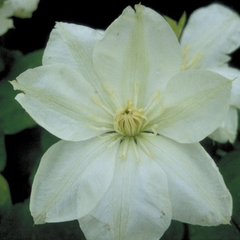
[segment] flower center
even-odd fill
[[[144,109],[142,108],[139,109],[134,107],[132,102],[133,101],[129,100],[127,102],[127,106],[124,108],[120,108],[118,109],[113,117],[114,119],[114,130],[119,133],[125,136],[135,136],[141,132],[141,131],[146,125],[148,121],[145,115],[144,114]]]

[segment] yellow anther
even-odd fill
[[[114,127],[115,131],[123,135],[128,136],[135,136],[141,131],[145,121],[147,121],[147,119],[145,115],[144,114],[144,109],[142,108],[139,109],[134,107],[132,102],[133,101],[129,100],[127,102],[127,106],[124,108],[119,108],[117,111],[114,116]]]

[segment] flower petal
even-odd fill
[[[76,70],[81,72],[84,77],[89,81],[96,78],[94,70],[92,64],[92,55],[93,49],[97,42],[101,39],[103,34],[98,31],[85,26],[73,24],[58,22],[55,27],[52,31],[43,56],[43,65],[60,63],[65,64]]]
[[[78,142],[71,142],[61,141],[52,146],[43,157],[33,183],[30,205],[30,210],[36,224],[41,224],[47,222],[59,222],[77,219],[85,215],[92,210],[101,198],[108,188],[112,180],[117,149],[113,147],[109,149],[106,148],[112,139],[101,139],[97,137],[86,141]]]
[[[225,118],[223,122],[213,133],[208,136],[215,141],[222,143],[229,141],[233,144],[236,138],[238,126],[238,113],[236,108],[234,107],[230,107],[228,113]]]
[[[185,62],[188,63],[195,59],[199,59],[197,66],[199,67],[210,68],[210,67],[220,65],[226,62],[231,58],[227,55],[237,49],[240,45],[239,36],[240,38],[240,19],[237,13],[227,7],[223,5],[217,4],[212,4],[208,6],[200,8],[196,10],[192,13],[184,30],[182,34],[181,41],[181,45],[183,49],[183,54],[186,55]]]
[[[170,224],[171,218],[171,208],[168,193],[167,183],[165,174],[159,166],[147,156],[143,152],[139,152],[141,160],[139,163],[134,153],[133,146],[134,143],[132,139],[128,151],[127,159],[122,160],[117,158],[114,176],[111,186],[94,210],[83,218],[79,219],[80,226],[88,240],[93,240],[98,239],[101,234],[101,239],[108,240],[118,239],[145,240],[158,240]],[[121,151],[118,153],[121,155]]]
[[[99,80],[93,67],[93,61],[92,59],[93,49],[98,41],[102,38],[103,32],[84,26],[80,25],[58,22],[53,30],[50,35],[50,37],[43,55],[43,65],[61,63],[69,66],[80,72],[83,77],[96,89],[101,89],[97,91],[101,94],[102,90],[101,82]]]
[[[227,78],[231,80],[233,80],[232,86],[231,99],[231,105],[232,105],[240,109],[240,70],[236,68],[231,67],[225,64],[224,66],[211,68],[211,72],[212,71],[216,72]]]
[[[171,79],[170,79],[167,85],[166,90],[163,94],[163,113],[158,118],[154,120],[154,123],[158,125],[158,133],[173,139],[179,142],[186,143],[198,142],[214,131],[222,122],[228,110],[230,102],[231,81],[216,73],[204,70],[195,70],[182,71]]]
[[[229,223],[232,210],[232,199],[230,194],[217,167],[211,158],[201,146],[199,143],[193,144],[180,144],[174,141],[160,136],[153,138],[147,137],[143,142],[148,149],[150,151],[154,154],[153,159],[155,161],[161,166],[167,176],[172,207],[173,219],[192,224],[196,224],[206,226],[212,226],[220,224],[227,224]]]
[[[12,4],[14,11],[14,16],[20,18],[31,18],[33,13],[37,8],[40,0],[7,0]]]
[[[106,30],[103,39],[98,42],[94,50],[93,55],[94,66],[103,83],[110,88],[121,102],[120,103],[125,105],[128,99],[133,99],[134,94],[139,93],[137,94],[142,97],[138,99],[139,107],[147,97],[156,91],[155,84],[159,88],[165,86],[167,79],[166,74],[172,74],[181,69],[182,59],[180,46],[174,33],[169,25],[159,14],[152,10],[141,5],[135,5],[136,13],[131,7],[127,7],[119,18],[114,21]]]
[[[60,65],[44,66],[29,70],[19,76],[16,81],[11,82],[13,83],[15,89],[25,92],[17,95],[16,99],[39,124],[53,134],[62,139],[67,140],[76,141],[90,138],[96,135],[96,130],[91,129],[87,124],[96,123],[91,117],[93,115],[105,119],[109,119],[109,114],[106,113],[90,98],[96,94],[94,88],[77,72],[67,66],[58,64]]]

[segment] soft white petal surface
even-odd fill
[[[38,5],[38,4],[40,0],[7,0],[12,4],[14,11],[14,15],[15,17],[24,18],[28,18],[32,17],[32,13],[37,9]]]
[[[197,67],[204,68],[211,68],[209,67],[220,65],[226,62],[231,58],[227,55],[237,49],[240,45],[240,20],[239,15],[229,8],[225,6],[218,4],[211,4],[209,6],[197,9],[191,14],[186,26],[182,34],[181,41],[182,48],[186,55],[185,62],[188,63],[195,59],[200,59],[198,62]]]
[[[114,165],[117,152],[116,148],[112,148],[108,149],[107,147],[111,140],[101,139],[97,137],[92,139],[76,143],[74,142],[61,141],[52,146],[45,154],[42,159],[33,183],[30,205],[30,210],[36,224],[48,222],[59,222],[77,219],[85,215],[91,211],[102,197],[111,183],[114,171]]]
[[[233,81],[232,85],[231,100],[231,105],[232,105],[240,109],[240,70],[236,68],[231,67],[227,65],[222,65],[224,66],[210,68],[212,69],[210,70],[218,73]]]
[[[209,71],[201,70],[187,70],[189,71],[184,71],[176,75],[171,79],[169,81],[167,85],[166,90],[163,94],[163,98],[162,102],[163,108],[163,113],[158,118],[153,120],[154,123],[159,124],[157,129],[159,134],[169,137],[179,142],[185,143],[198,142],[211,133],[221,124],[228,110],[230,101],[231,81],[218,74]]]
[[[140,152],[141,161],[139,163],[133,150],[134,140],[130,144],[128,153],[126,159],[122,160],[117,157],[114,177],[110,187],[102,199],[93,211],[79,220],[80,225],[85,235],[88,240],[97,240],[99,235],[103,240],[158,240],[170,224],[171,218],[171,209],[168,192],[167,182],[165,174],[159,166],[150,158],[142,152]],[[119,155],[122,154],[120,149]]]
[[[136,12],[131,7],[127,7],[119,18],[114,21],[106,30],[103,39],[98,42],[93,53],[94,66],[104,85],[107,85],[115,94],[121,105],[125,105],[128,99],[133,99],[135,106],[138,102],[138,107],[142,107],[144,101],[148,101],[145,96],[149,97],[158,88],[164,88],[169,76],[180,70],[182,63],[181,49],[177,39],[174,33],[169,25],[159,14],[152,10],[141,5],[135,5]],[[139,93],[139,97],[138,101],[133,97],[135,93]]]
[[[55,26],[50,35],[43,57],[43,65],[50,64],[62,63],[70,66],[81,72],[89,82],[92,78],[96,78],[92,64],[92,55],[93,49],[98,41],[103,37],[103,33],[88,27],[80,25],[58,22]]]
[[[96,130],[91,129],[88,124],[96,124],[91,115],[97,116],[106,120],[112,117],[103,111],[100,107],[95,104],[91,98],[93,96],[97,97],[95,90],[81,75],[80,73],[64,65],[48,65],[29,70],[20,75],[17,80],[12,82],[15,88],[24,92],[17,95],[16,99],[26,110],[33,118],[37,122],[43,127],[53,134],[61,139],[75,141],[86,139],[96,136]]]
[[[93,66],[93,50],[96,44],[103,36],[104,32],[80,25],[58,22],[55,27],[52,31],[45,50],[43,57],[43,65],[61,63],[69,66],[80,72],[83,77],[95,88],[102,97],[102,99],[106,100],[106,96],[104,95],[104,91]]]
[[[192,224],[196,224],[206,226],[210,226],[229,223],[232,211],[232,198],[215,163],[202,147],[199,143],[193,144],[180,144],[174,141],[160,136],[153,138],[147,138],[142,141],[153,155],[153,161],[156,161],[164,171],[167,177],[172,208],[173,219]]]
[[[222,143],[229,141],[233,144],[236,138],[238,126],[238,113],[236,108],[234,107],[230,107],[228,113],[225,118],[221,125],[210,135],[208,136],[215,141]]]

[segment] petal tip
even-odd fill
[[[16,80],[11,80],[13,81],[9,81],[9,82],[13,87],[14,90],[21,90],[21,88],[18,81]]]
[[[40,214],[35,217],[32,218],[34,218],[34,224],[36,225],[45,224],[46,223],[45,219],[46,221],[46,214]],[[31,215],[33,216],[33,214]]]

